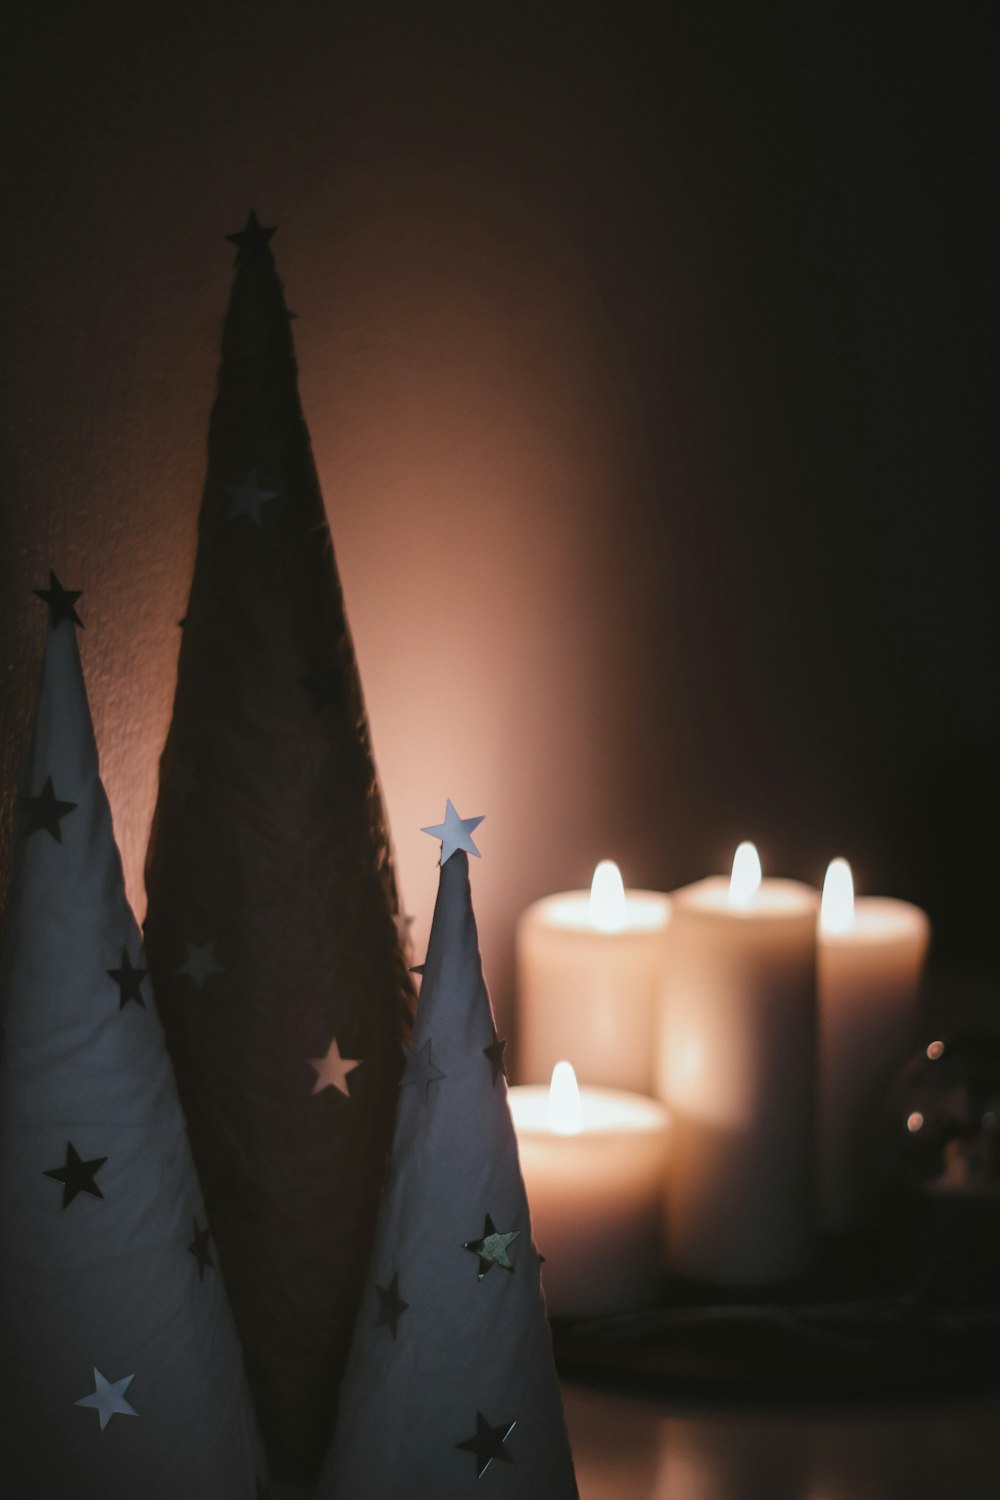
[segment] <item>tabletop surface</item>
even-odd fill
[[[798,1406],[690,1403],[563,1382],[563,1393],[581,1500],[1000,1500],[1000,1396],[890,1405]],[[310,1500],[311,1491],[274,1484],[274,1500]]]

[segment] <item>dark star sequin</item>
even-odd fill
[[[63,1208],[67,1207],[80,1192],[103,1199],[103,1194],[94,1181],[96,1174],[109,1158],[103,1157],[87,1160],[82,1160],[72,1144],[67,1142],[65,1166],[55,1169],[46,1169],[43,1174],[63,1184]]]
[[[491,1425],[481,1411],[476,1411],[477,1430],[475,1435],[454,1445],[457,1449],[470,1452],[475,1455],[477,1466],[477,1477],[481,1478],[494,1459],[508,1463],[513,1463],[513,1459],[504,1446],[506,1440],[516,1425],[516,1421],[502,1423],[498,1426]]]
[[[387,1287],[376,1284],[375,1290],[379,1301],[379,1310],[374,1327],[388,1326],[394,1340],[396,1338],[398,1320],[402,1313],[408,1309],[409,1305],[399,1294],[399,1277],[397,1271]]]
[[[42,829],[47,832],[58,842],[62,842],[60,820],[78,807],[75,803],[58,799],[55,793],[51,776],[47,777],[40,793],[35,796],[22,796],[20,800],[29,810],[29,822],[25,830],[25,838]]]
[[[119,1007],[122,1011],[130,1000],[145,1008],[145,1001],[141,991],[141,984],[148,971],[144,968],[134,967],[123,945],[121,968],[107,970],[108,975],[114,979],[119,988]]]

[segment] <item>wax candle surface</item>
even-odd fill
[[[673,894],[657,1077],[658,1091],[674,1116],[668,1203],[668,1242],[672,1267],[693,1277],[729,1284],[762,1283],[791,1276],[805,1267],[813,1244],[816,1034],[816,891],[793,881],[740,881],[746,866],[737,860],[732,884],[721,876],[700,882]]]
[[[663,943],[669,919],[669,899],[660,893],[622,890],[616,912],[614,901],[595,904],[589,891],[564,892],[536,902],[522,914],[517,929],[518,1034],[517,1077],[528,1082],[547,1082],[557,1061],[570,1049],[579,1080],[642,1093],[653,1092],[654,1042],[663,970]]]
[[[916,1046],[919,992],[930,936],[927,914],[909,903],[888,898],[854,898],[850,867],[840,858],[828,868],[819,927],[818,981],[820,1014],[820,1180],[822,1220],[827,1229],[847,1230],[872,1209],[876,1182],[874,1149],[885,1088]]]
[[[668,1115],[661,1103],[626,1092],[584,1086],[579,1092],[579,1129],[563,1134],[550,1123],[549,1086],[514,1086],[508,1096],[515,1128],[536,1243],[545,1260],[541,1275],[550,1317],[584,1317],[639,1307],[656,1300],[663,1272],[663,1199],[668,1147]]]

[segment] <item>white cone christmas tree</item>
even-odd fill
[[[443,840],[440,882],[416,1022],[401,1089],[392,1160],[380,1212],[374,1251],[341,1393],[337,1426],[318,1491],[318,1500],[403,1500],[420,1494],[444,1500],[479,1494],[570,1500],[577,1492],[540,1286],[539,1266],[506,1096],[503,1054],[483,977],[469,883],[468,852],[478,853],[470,835],[479,819],[460,819],[449,802],[444,824],[427,830]]]
[[[103,787],[74,630],[76,597],[53,578],[45,596],[51,612],[35,730],[22,788],[16,852],[0,966],[0,1285],[0,1421],[4,1495],[89,1500],[248,1500],[267,1493],[236,1335],[219,1274],[134,918],[125,899],[121,867]]]

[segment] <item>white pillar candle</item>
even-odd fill
[[[564,892],[537,901],[522,914],[517,927],[518,1038],[517,1077],[528,1082],[547,1082],[555,1064],[570,1046],[580,1081],[644,1093],[652,1093],[655,1030],[662,979],[664,936],[669,920],[669,899],[660,893],[624,889],[617,865],[605,860],[596,869],[591,891]]]
[[[854,898],[852,873],[846,860],[836,859],[830,863],[825,880],[819,925],[818,982],[820,1019],[820,1179],[822,1220],[826,1228],[845,1231],[869,1208],[874,1182],[874,1143],[885,1088],[917,1044],[916,1025],[920,985],[930,937],[930,923],[925,913],[913,904],[888,898]]]
[[[762,878],[755,848],[747,843],[738,849],[731,879],[710,878],[674,893],[668,943],[664,1011],[659,1050],[658,1090],[674,1117],[667,1222],[671,1266],[689,1276],[726,1284],[768,1283],[795,1274],[806,1265],[813,1242],[816,1036],[816,891],[797,882]]]
[[[508,1097],[516,1133],[536,1244],[545,1259],[542,1276],[548,1312],[551,1317],[583,1317],[637,1308],[656,1300],[664,1270],[663,1199],[668,1147],[668,1115],[661,1103],[624,1091],[590,1087],[578,1088],[571,1064],[561,1060],[553,1071],[552,1085],[512,1087]]]

